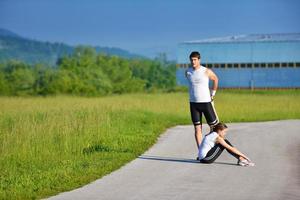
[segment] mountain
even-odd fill
[[[8,60],[13,59],[21,60],[27,63],[44,63],[54,65],[59,57],[70,54],[74,51],[75,47],[63,43],[53,42],[44,42],[30,39],[22,37],[17,34],[5,29],[0,29],[0,63]],[[95,46],[96,51],[99,53],[104,53],[108,55],[114,55],[119,56],[125,58],[142,58],[143,56],[131,53],[125,50],[119,48],[107,47],[103,47]]]
[[[16,37],[20,37],[20,36],[8,30],[4,29],[1,29],[0,27],[0,36],[7,36]]]

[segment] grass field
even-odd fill
[[[52,97],[0,97],[0,199],[33,199],[45,197],[81,186],[107,174],[135,158],[154,144],[158,136],[167,128],[179,124],[191,124],[189,110],[188,97],[186,93],[171,93],[167,94],[135,94],[97,98],[71,97],[66,96]],[[285,119],[300,119],[300,90],[276,91],[228,91],[218,91],[215,101],[215,106],[221,121],[230,122],[263,121]]]

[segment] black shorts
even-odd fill
[[[208,125],[212,126],[217,124],[219,121],[217,114],[215,111],[213,104],[210,102],[200,103],[190,102],[190,106],[191,118],[194,125],[202,125],[202,113],[203,113],[205,117],[208,124]]]

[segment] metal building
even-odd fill
[[[300,33],[295,33],[291,34],[259,34],[243,35],[228,37],[208,39],[180,43],[178,46],[177,57],[177,83],[180,85],[188,85],[184,74],[185,68],[190,67],[189,54],[193,51],[199,51],[201,55],[201,64],[213,70],[219,76],[219,87],[224,88],[300,88]]]

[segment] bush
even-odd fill
[[[107,56],[103,54],[98,54],[92,47],[78,46],[72,55],[68,55],[58,59],[56,67],[50,67],[42,64],[30,65],[20,61],[11,61],[0,65],[0,95],[40,95],[63,94],[67,94],[87,96],[100,96],[110,94],[118,94],[148,91],[146,92],[161,91],[175,91],[176,85],[176,67],[174,63],[162,62],[158,60],[140,59],[126,59],[115,56]]]

